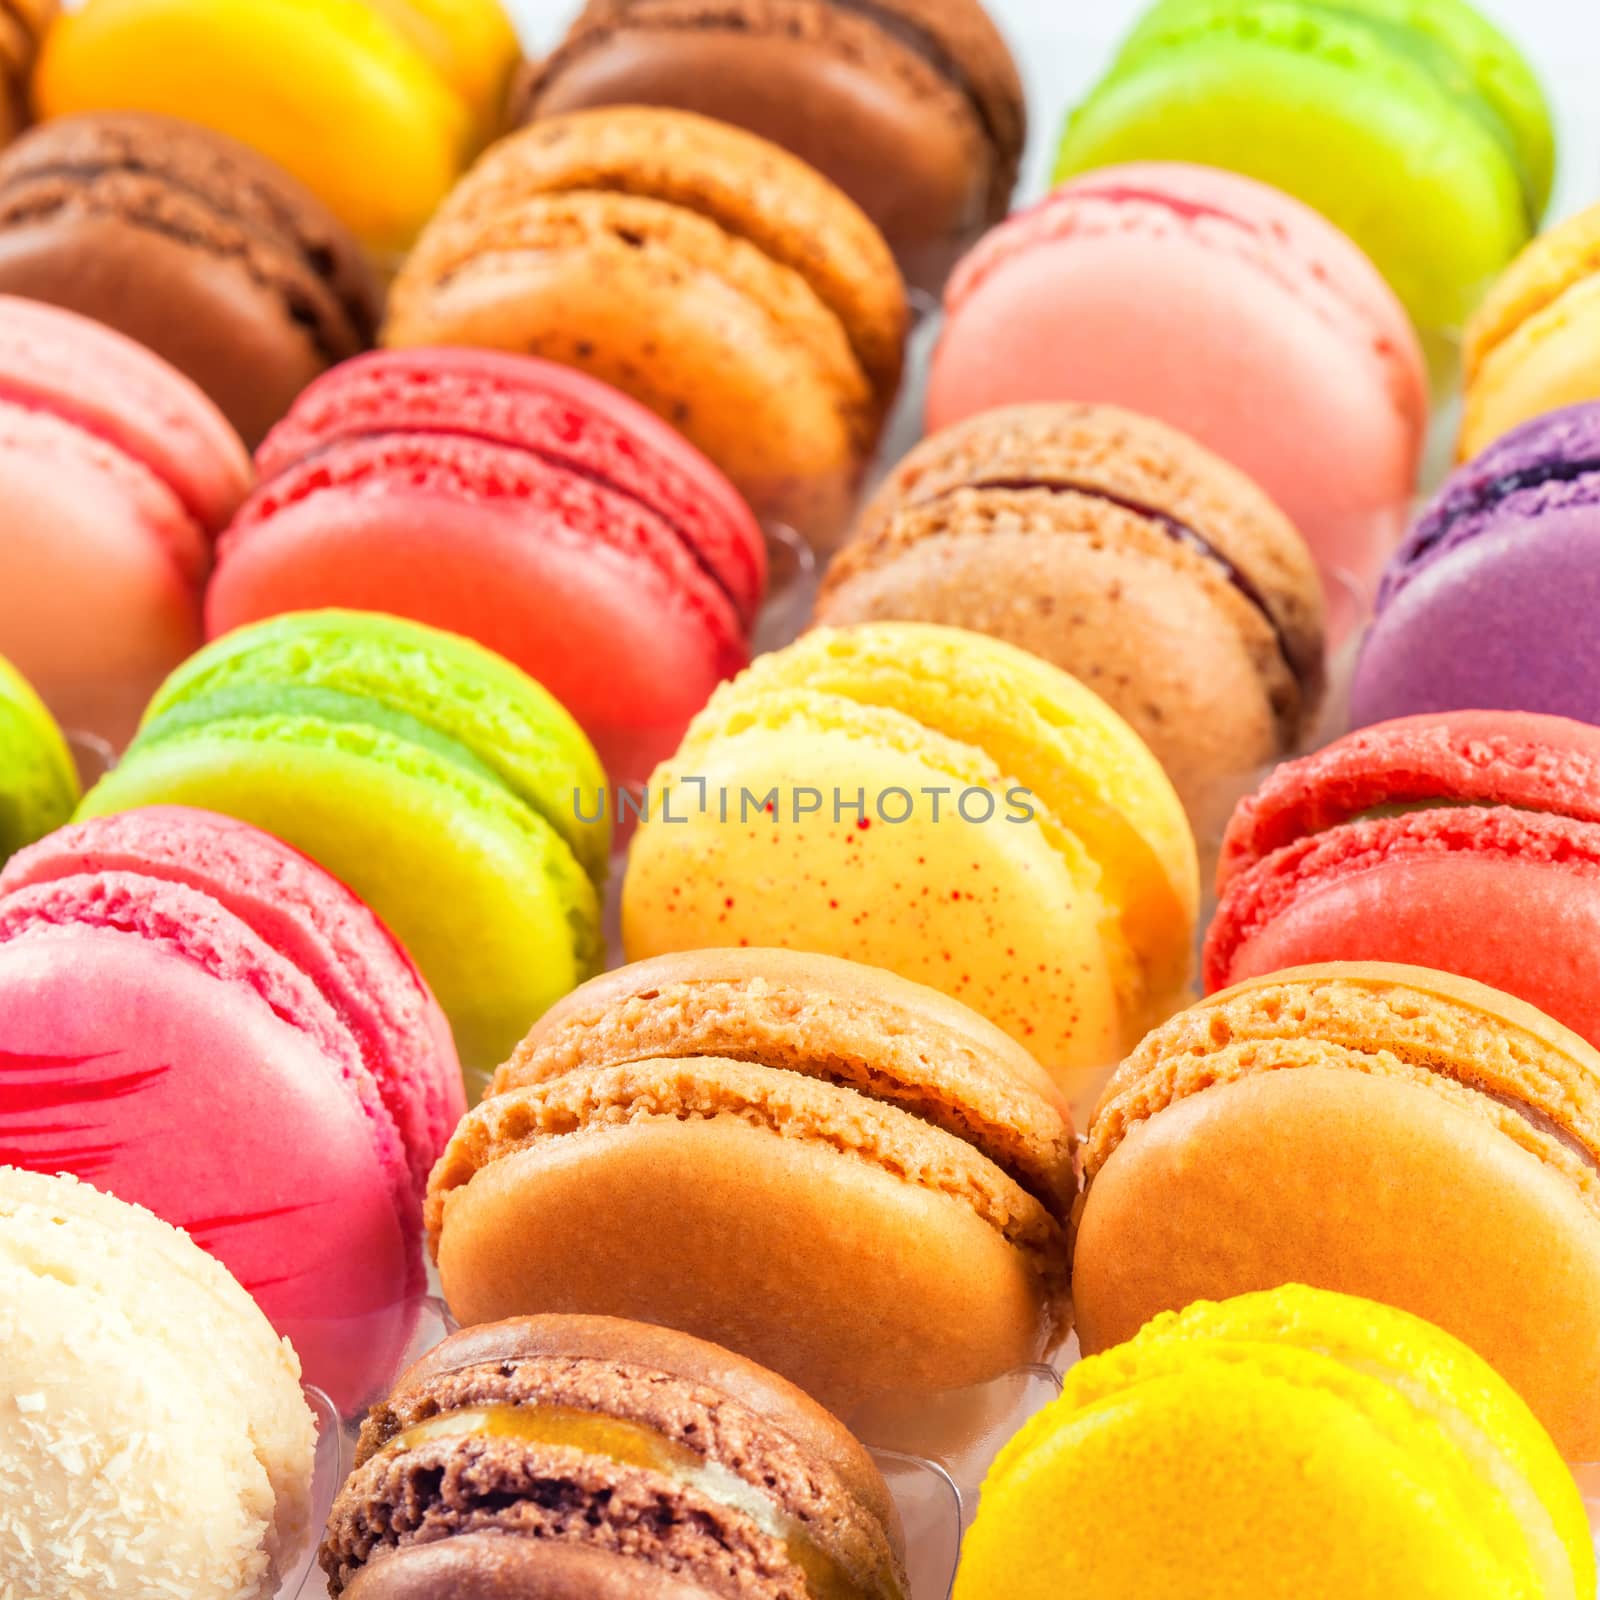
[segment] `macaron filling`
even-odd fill
[[[710,1460],[662,1430],[628,1419],[555,1404],[514,1405],[506,1404],[453,1410],[414,1425],[391,1439],[384,1449],[398,1454],[435,1441],[492,1439],[575,1452],[662,1476],[754,1522],[763,1534],[781,1544],[786,1558],[804,1575],[809,1600],[901,1600],[897,1586],[885,1582],[866,1584],[856,1581],[813,1535],[803,1520],[784,1509],[777,1499],[728,1468]]]

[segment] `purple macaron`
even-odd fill
[[[1469,709],[1499,709],[1552,713],[1600,725],[1600,650],[1596,646],[1596,620],[1600,615],[1600,409],[1600,402],[1549,413],[1505,436],[1451,477],[1388,564],[1378,597],[1376,615],[1362,648],[1352,692],[1352,722],[1360,727],[1413,713]]]

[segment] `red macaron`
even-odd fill
[[[1453,972],[1510,991],[1600,1045],[1600,989],[1594,982],[1595,951],[1600,948],[1600,728],[1562,718],[1497,710],[1414,716],[1362,729],[1315,754],[1280,767],[1236,811],[1225,836],[1218,876],[1220,903],[1204,947],[1204,980],[1208,993],[1275,970],[1330,961],[1371,960],[1406,963]]]
[[[465,634],[512,660],[556,695],[585,728],[613,778],[640,779],[669,751],[718,683],[748,663],[750,633],[766,589],[766,556],[760,526],[726,478],[672,429],[624,395],[575,371],[529,358],[451,348],[377,353],[343,364],[310,387],[257,454],[262,483],[223,536],[205,612],[210,636],[286,611],[338,606],[386,612]]]

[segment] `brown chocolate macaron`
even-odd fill
[[[307,190],[263,157],[224,136],[182,121],[137,113],[99,113],[53,121],[29,132],[0,157],[0,292],[54,303],[112,326],[162,355],[208,393],[252,448],[316,375],[371,346],[379,319],[379,291],[356,240]]]
[[[31,83],[42,40],[59,11],[58,0],[0,0],[0,116],[0,146],[10,142],[32,120]]]
[[[683,112],[623,106],[542,121],[504,140],[479,161],[425,232],[394,285],[383,339],[392,347],[452,344],[525,352],[577,367],[629,393],[673,424],[725,471],[760,516],[792,525],[818,545],[835,544],[848,523],[860,480],[899,384],[908,316],[903,285],[882,235],[840,190],[787,152],[749,133]]]
[[[527,68],[512,108],[518,121],[626,102],[677,107],[744,127],[790,150],[837,183],[882,228],[912,284],[936,293],[960,253],[1009,208],[1026,136],[1025,100],[1014,58],[978,0],[596,0],[590,0],[552,56]]]
[[[666,1329],[593,1316],[544,1316],[512,1320],[459,1332],[414,1365],[363,1424],[355,1465],[332,1510],[320,1555],[333,1595],[365,1600],[797,1600],[905,1600],[904,1537],[890,1492],[866,1451],[835,1418],[782,1379],[718,1347]]]
[[[1240,778],[1295,749],[1320,706],[1324,683],[1323,602],[1311,553],[1295,529],[1259,488],[1240,472],[1167,425],[1106,406],[1059,404],[1007,408],[976,416],[924,441],[902,462],[862,514],[855,535],[828,572],[813,619],[824,626],[892,619],[947,624],[989,634],[1044,657],[1095,689],[1135,728],[1161,761],[1203,838],[1221,828]]]
[[[467,1325],[535,1311],[594,1311],[680,1327],[764,1363],[841,1412],[863,1400],[974,1385],[1041,1357],[1063,1333],[1067,1256],[1065,1223],[1078,1187],[1070,1124],[1060,1096],[1024,1049],[957,1001],[874,968],[802,952],[746,949],[677,953],[628,966],[583,986],[544,1016],[459,1129],[431,1178],[427,1222],[450,1308]]]

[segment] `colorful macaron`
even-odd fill
[[[1369,582],[1402,532],[1428,430],[1428,395],[1424,357],[1403,309],[1370,261],[1337,229],[1288,195],[1231,172],[1154,162],[1087,173],[996,229],[961,264],[946,293],[947,320],[932,363],[927,404],[927,425],[935,432],[990,408],[1043,401],[1107,402],[1172,424],[1253,478],[1300,529],[1324,573]]]
[[[383,261],[406,249],[475,152],[496,132],[519,45],[498,0],[88,0],[52,30],[40,62],[35,90],[42,115],[51,118],[87,111],[131,110],[178,116],[210,127],[256,149],[300,180]]]
[[[1087,1190],[1075,1243],[1073,1294],[1082,1348],[1093,1354],[1130,1337],[1157,1312],[1295,1281],[1366,1297],[1424,1316],[1472,1346],[1518,1390],[1572,1462],[1600,1457],[1600,1416],[1592,1402],[1600,1376],[1600,1053],[1525,1002],[1467,979],[1409,966],[1335,963],[1267,975],[1211,997],[1155,1030],[1123,1064],[1100,1103],[1084,1147]]]
[[[0,569],[0,651],[28,678],[63,726],[119,743],[128,737],[155,686],[201,642],[200,596],[214,538],[244,500],[252,480],[250,459],[236,433],[200,390],[162,360],[125,337],[67,311],[0,295]]]
[[[0,656],[0,866],[19,849],[65,823],[79,800],[79,785],[72,754],[57,724],[31,686]]]
[[[1302,760],[1280,767],[1239,808],[1226,834],[1219,876],[1220,904],[1205,945],[1205,985],[1212,990],[1282,968],[1345,958],[1399,961],[1460,973],[1519,996],[1600,1046],[1600,998],[1591,979],[1593,952],[1600,938],[1600,729],[1565,719],[1505,712],[1460,712],[1407,718],[1361,730]]]
[[[0,12],[0,146],[8,142],[29,125],[32,115],[32,79],[43,37],[55,20],[59,10],[58,0],[10,0]]]
[[[285,844],[229,817],[161,806],[65,828],[15,857],[0,875],[0,1142],[6,1161],[42,1172],[72,1171],[182,1227],[229,1268],[300,1351],[310,1377],[345,1405],[361,1403],[392,1373],[415,1319],[406,1302],[423,1292],[420,1201],[428,1174],[465,1107],[460,1070],[444,1018],[404,950],[355,895]]]
[[[475,639],[523,668],[557,697],[583,726],[613,781],[640,783],[671,750],[718,683],[748,664],[750,633],[765,593],[766,552],[760,527],[728,481],[668,425],[623,395],[567,367],[491,352],[450,349],[380,353],[342,366],[309,389],[258,454],[261,484],[221,539],[205,610],[212,636],[284,611],[343,606],[407,616]]]
[[[1182,1002],[1190,970],[1198,877],[1194,841],[1176,793],[1155,758],[1119,716],[1075,679],[1015,646],[962,630],[909,622],[814,630],[721,689],[650,785],[651,813],[634,835],[623,893],[623,940],[630,959],[721,945],[781,946],[855,959],[942,990],[982,1013],[1030,1050],[1076,1103],[1089,1103],[1108,1066],[1155,1020]]]
[[[1477,455],[1513,429],[1543,414],[1581,402],[1600,400],[1600,207],[1592,207],[1536,238],[1503,274],[1466,328],[1464,351],[1467,390],[1458,452],[1463,459]]]
[[[302,185],[244,146],[187,121],[130,113],[102,113],[62,119],[35,130],[0,157],[0,291],[62,306],[114,327],[164,357],[206,392],[252,448],[283,415],[300,390],[327,367],[371,347],[379,317],[378,289],[356,240]]]
[[[431,1178],[427,1220],[446,1300],[467,1325],[532,1312],[593,1311],[681,1328],[771,1366],[831,1407],[981,1383],[1043,1356],[1064,1334],[1068,1214],[1078,1185],[1065,1103],[1034,1059],[997,1029],[946,996],[881,971],[827,957],[783,950],[719,949],[664,956],[600,977],[551,1010],[497,1074],[491,1093],[464,1121]]]
[[[1550,197],[1556,157],[1551,114],[1539,82],[1513,43],[1464,0],[1157,0],[1130,34],[1110,70],[1071,118],[1059,148],[1058,177],[1125,161],[1182,159],[1238,170],[1294,194],[1349,233],[1382,270],[1423,331],[1458,332],[1490,282],[1535,231]]]
[[[592,1316],[547,1316],[515,1320],[459,1332],[413,1366],[363,1425],[354,1469],[334,1505],[321,1552],[332,1595],[358,1600],[414,1600],[446,1594],[468,1600],[511,1595],[592,1600],[707,1600],[715,1596],[827,1596],[842,1600],[906,1600],[905,1551],[900,1515],[872,1458],[836,1419],[789,1383],[724,1349],[660,1328]]]
[[[1600,724],[1600,674],[1594,667],[1593,624],[1600,586],[1600,402],[1591,402],[1536,419],[1512,431],[1447,480],[1387,565],[1352,684],[1351,715],[1357,726],[1421,712],[1492,708],[1554,714]]]
[[[1578,1490],[1551,1440],[1515,1393],[1470,1350],[1428,1323],[1383,1305],[1300,1287],[1287,1287],[1159,1317],[1133,1339],[1068,1371],[1064,1392],[1004,1448],[988,1477],[954,1591],[955,1600],[1125,1600],[1219,1600],[1290,1593],[1307,1600],[1380,1600],[1401,1593],[1423,1600],[1584,1600],[1596,1590],[1595,1555]]]
[[[902,462],[861,515],[854,537],[827,572],[813,616],[824,625],[903,619],[965,627],[1004,639],[1072,673],[1122,715],[1161,761],[1203,838],[1219,832],[1239,778],[1296,749],[1320,708],[1324,676],[1323,603],[1317,573],[1303,539],[1249,479],[1170,427],[1111,408],[1060,404],[1010,408],[984,413],[928,439]]]
[[[474,166],[425,233],[395,284],[383,337],[390,346],[468,345],[533,354],[580,368],[630,394],[671,423],[723,470],[761,516],[791,525],[819,545],[837,541],[899,383],[908,315],[904,290],[888,246],[862,212],[824,177],[762,138],[685,112],[623,106],[550,118],[504,140]]]
[[[6,1355],[0,1382],[0,1570],[13,1590],[41,1600],[77,1600],[90,1595],[132,1600],[228,1600],[273,1595],[311,1538],[314,1420],[299,1387],[299,1363],[239,1285],[180,1232],[142,1210],[66,1177],[47,1177],[0,1166],[0,1343]]]
[[[530,65],[517,92],[517,120],[529,120],[603,105],[642,104],[679,107],[748,129],[794,153],[839,185],[881,228],[913,285],[937,291],[958,254],[1008,209],[1027,136],[1026,107],[1016,64],[980,0],[896,0],[869,8],[842,0],[805,0],[784,6],[758,0],[711,8],[697,0],[589,0],[555,52]]]
[[[511,663],[467,640],[408,621],[363,612],[295,613],[226,635],[194,656],[160,689],[124,762],[87,795],[81,815],[96,816],[156,804],[196,805],[252,822],[300,848],[369,903],[414,957],[448,1015],[464,1066],[483,1073],[500,1062],[546,1007],[597,970],[601,954],[599,910],[612,824],[590,801],[605,780],[590,745],[555,700]]]

